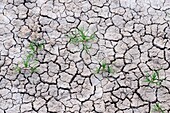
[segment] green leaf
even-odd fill
[[[30,50],[33,52],[37,51],[36,50],[36,47],[34,43],[31,42],[29,45]]]
[[[89,46],[85,44],[83,44],[83,50],[85,50],[87,54],[88,50],[92,47],[87,47]]]
[[[75,44],[79,43],[79,39],[76,37],[74,37],[70,39],[70,42],[74,44]]]
[[[16,65],[15,70],[19,73],[21,73],[21,67],[17,66]]]
[[[88,46],[87,43],[88,42],[94,38],[94,34],[92,34],[89,38],[88,36],[88,32],[86,32],[83,28],[81,29],[78,28],[78,29],[71,33],[66,36],[70,38],[70,41],[68,42],[75,44],[81,44],[79,43],[83,44],[83,46],[82,50],[86,50],[84,51],[88,52],[88,49],[92,48],[90,47],[92,46]]]
[[[83,29],[78,29],[79,32],[81,37],[83,40],[84,41],[85,41],[87,37],[84,32]]]
[[[154,81],[157,79],[157,74],[154,70],[154,73],[152,75],[151,80]]]
[[[161,104],[157,103],[153,106],[153,111],[155,111],[159,112],[164,113],[164,111],[160,105]]]
[[[95,38],[95,34],[92,34],[89,39],[92,40]]]
[[[149,81],[151,81],[148,76],[146,76],[146,80]]]
[[[111,73],[112,71],[109,65],[108,67],[108,73]]]
[[[39,45],[38,43],[38,49],[42,50],[44,45],[44,43],[40,43]]]
[[[97,75],[100,71],[100,67],[98,69],[97,67],[96,73],[97,71]]]
[[[26,60],[28,61],[32,60],[30,59],[33,58],[34,54],[33,53],[29,53],[26,57]]]
[[[36,72],[37,68],[38,67],[32,67],[30,68],[31,72],[32,73]]]
[[[160,86],[161,85],[161,81],[157,81],[156,84],[156,85]]]
[[[105,70],[106,68],[106,63],[104,61],[102,64],[102,69]]]
[[[26,59],[27,60],[23,60],[24,67],[27,68],[28,68],[29,64],[28,60]]]

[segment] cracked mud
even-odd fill
[[[0,113],[169,113],[170,111],[170,22],[170,0],[0,0]],[[91,42],[91,47],[88,51],[84,51],[81,44],[72,44],[66,35],[77,28],[84,28],[90,34],[95,33],[95,39]],[[31,41],[44,42],[42,50],[37,51],[34,56],[37,61],[37,70],[32,72],[27,68],[20,70],[18,69],[19,73],[14,69],[17,65],[23,68],[23,60],[28,53],[29,49],[29,45]],[[151,74],[156,71],[161,81],[161,85],[155,84],[154,75],[149,83],[145,81],[147,74]],[[104,66],[100,71],[105,70],[96,74],[96,69],[101,66],[102,60],[112,68],[112,73],[108,73]]]

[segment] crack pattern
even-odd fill
[[[0,113],[148,113],[153,112],[153,107],[156,103],[160,103],[165,113],[170,113],[170,64],[170,15],[170,5],[169,0],[0,0]],[[44,40],[44,45],[43,50],[36,53],[36,57],[38,60],[38,67],[36,73],[31,73],[26,71],[22,73],[18,73],[13,70],[15,66],[20,64],[26,53],[28,45],[33,40]],[[85,28],[90,34],[95,33],[96,37],[90,50],[86,52],[80,49],[80,45],[70,44],[67,34],[76,28]],[[146,72],[150,72],[155,70],[159,70],[160,79],[164,80],[160,86],[156,86],[145,82]],[[104,60],[114,69],[115,73],[95,73],[95,69],[100,66],[100,62]]]

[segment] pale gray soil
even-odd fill
[[[0,113],[169,113],[170,111],[170,0],[0,0]],[[38,61],[38,69],[32,74],[29,69],[23,69],[20,74],[14,69],[17,65],[23,67],[23,61],[28,53],[29,49],[29,43],[34,40],[45,42],[43,49],[36,54],[36,58]],[[85,28],[90,34],[95,33],[95,39],[89,43],[93,45],[87,53],[83,50],[81,44],[77,45],[72,44],[66,35],[77,28]],[[158,73],[162,83],[161,85],[145,82],[146,78],[146,72],[151,73],[155,70],[160,70]],[[97,74],[95,69],[100,66],[100,61],[105,61],[111,67],[114,72],[110,73],[105,72]],[[154,107],[158,103],[163,110],[154,111]]]

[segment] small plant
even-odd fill
[[[36,46],[32,41],[29,45],[29,49],[34,53],[36,52]]]
[[[33,41],[34,42],[30,42],[29,46],[29,50],[30,49],[32,53],[36,53],[37,51],[37,49],[42,50],[44,45],[44,43],[40,43]]]
[[[148,72],[147,74],[145,82],[151,83],[152,84],[161,85],[161,84],[163,80],[160,80],[159,77],[159,71],[156,71],[152,72],[151,76]]]
[[[32,73],[36,72],[37,68],[38,67],[32,67],[30,68],[31,72]]]
[[[87,52],[91,47],[92,46],[88,44],[89,42],[95,38],[94,32],[93,34],[89,36],[87,31],[86,31],[83,29],[78,29],[76,30],[68,35],[67,35],[70,39],[70,43],[76,44],[80,44],[81,43],[83,47],[82,49],[86,51]]]
[[[18,66],[18,64],[15,68],[16,72],[21,73],[21,67]]]
[[[161,107],[159,103],[157,103],[153,106],[152,110],[153,112],[157,112],[164,113],[164,111],[162,107]]]
[[[27,59],[25,60],[23,60],[24,68],[28,68],[29,64],[29,60]]]
[[[27,56],[26,54],[26,58],[23,58],[22,62],[23,66],[22,68],[22,66],[20,67],[17,65],[15,70],[19,73],[22,73],[20,72],[24,69],[26,69],[30,70],[31,74],[32,73],[36,72],[37,68],[36,63],[37,65],[37,59],[35,57],[37,53],[37,51],[41,49],[42,51],[44,44],[42,43],[34,42],[30,42],[29,47],[28,45],[29,50]]]
[[[111,65],[110,67],[104,60],[103,62],[101,62],[99,67],[98,67],[96,71],[97,73],[104,72],[108,72],[109,74],[113,72],[112,67],[111,69]]]

